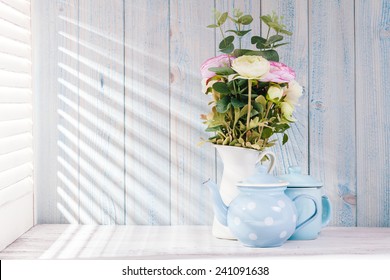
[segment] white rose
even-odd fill
[[[260,79],[264,75],[268,74],[270,69],[270,62],[261,56],[251,56],[245,55],[237,58],[232,62],[232,69],[236,71],[238,74],[237,78],[248,79]]]
[[[295,106],[298,102],[299,99],[302,95],[303,90],[302,86],[298,85],[300,84],[294,80],[290,82],[289,81],[288,87],[284,90],[285,97],[284,101],[288,103],[293,106]]]
[[[276,86],[270,86],[267,92],[267,98],[268,100],[279,99],[282,97],[283,91],[280,87]]]

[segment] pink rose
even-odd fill
[[[230,67],[230,62],[235,58],[226,54],[223,54],[218,56],[210,58],[207,60],[202,64],[200,69],[202,77],[208,79],[215,76],[215,72],[209,71],[208,69],[212,67]]]
[[[287,83],[295,79],[296,75],[294,70],[290,68],[286,65],[282,63],[278,62],[270,61],[270,69],[269,73],[263,78],[259,81],[268,82],[283,83]]]

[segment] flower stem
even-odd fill
[[[248,132],[249,132],[249,128],[251,112],[251,100],[252,84],[252,80],[250,79],[248,79],[248,107],[247,120],[247,124],[246,124]]]

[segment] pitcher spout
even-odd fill
[[[227,216],[228,208],[224,203],[219,192],[218,186],[213,182],[209,179],[202,184],[206,185],[208,187],[212,195],[214,213],[217,219],[222,225],[227,226]]]

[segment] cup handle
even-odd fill
[[[323,195],[322,198],[322,227],[323,227],[327,226],[331,218],[332,209],[329,198],[325,195]]]
[[[264,156],[266,156],[270,159],[270,163],[268,169],[268,173],[271,173],[273,170],[275,166],[275,161],[276,157],[274,153],[271,151],[263,151],[263,152],[259,154],[258,160],[256,161],[256,165],[259,164],[261,164],[261,161]]]
[[[312,200],[315,206],[315,210],[313,214],[308,218],[296,226],[295,230],[299,230],[300,229],[315,219],[318,215],[319,214],[318,209],[318,205],[314,197],[309,195],[303,194],[301,195],[299,195],[293,199],[294,204],[295,202],[295,201],[302,198],[306,198]]]

